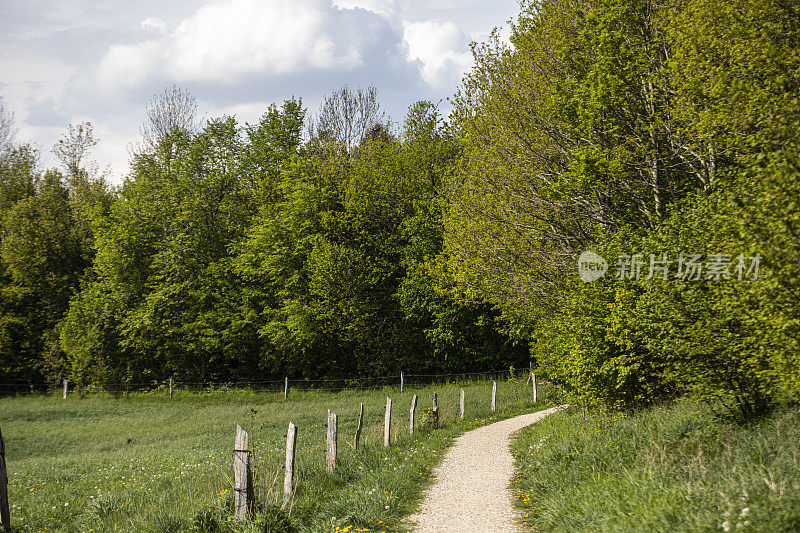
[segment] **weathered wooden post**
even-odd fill
[[[327,438],[326,457],[326,468],[329,473],[331,473],[335,470],[336,466],[338,446],[338,415],[329,410],[328,411]]]
[[[387,397],[386,409],[385,413],[384,434],[384,446],[388,447],[390,444],[391,416],[392,402],[391,398]]]
[[[414,435],[415,417],[415,412],[417,407],[418,397],[415,393],[412,399],[410,411],[410,435]]]
[[[400,376],[400,391],[401,393],[404,392],[404,373],[405,372],[401,371]]]
[[[173,387],[174,383],[173,382],[173,378],[170,378],[169,385],[169,396],[171,400],[173,397]]]
[[[8,499],[8,492],[7,485],[8,481],[7,474],[5,456],[5,441],[0,430],[0,521],[7,533],[11,533],[10,511]]]
[[[293,481],[295,466],[295,449],[298,429],[296,425],[291,422],[289,422],[286,445],[285,471],[284,488],[284,503],[294,494],[294,486]]]
[[[68,382],[65,378],[65,380],[63,380],[63,399],[65,399],[67,398],[68,390]]]
[[[235,500],[234,504],[236,517],[241,520],[251,509],[253,502],[253,492],[252,473],[250,467],[250,452],[248,448],[249,434],[237,424],[234,453],[234,482]]]
[[[460,391],[460,420],[462,421],[464,420],[465,404],[465,393],[463,388],[461,388]]]
[[[533,398],[533,402],[536,403],[537,401],[537,385],[536,378],[535,374],[532,374],[532,380]]]
[[[493,381],[492,393],[491,402],[491,411],[496,411],[496,402],[497,382]]]
[[[289,383],[288,377],[285,377],[284,395],[284,399],[288,399]]]
[[[360,406],[360,410],[359,414],[358,423],[356,430],[354,441],[354,449],[358,450],[359,441],[363,423],[364,408],[363,401]]]
[[[439,417],[438,396],[435,392],[433,396],[432,413],[432,423],[433,429],[439,429]]]

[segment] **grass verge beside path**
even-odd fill
[[[543,401],[534,406],[523,380],[498,383],[498,412],[490,413],[491,382],[476,382],[407,389],[402,395],[395,387],[376,391],[313,392],[293,391],[285,402],[281,394],[240,391],[205,393],[176,393],[174,400],[155,394],[132,395],[127,398],[97,397],[60,399],[49,397],[4,398],[0,402],[0,426],[6,441],[12,523],[15,531],[102,532],[173,532],[402,531],[401,519],[415,508],[442,453],[456,435],[473,427],[550,405]],[[252,520],[240,523],[232,519],[232,451],[236,423],[250,431],[257,506]],[[298,425],[296,495],[290,507],[281,509],[286,428],[290,420]],[[334,474],[324,471],[327,409],[339,413],[339,466]],[[393,398],[393,446],[383,448],[383,423],[386,395]],[[361,441],[364,447],[356,453],[352,446],[360,401],[365,403],[365,420]],[[438,393],[442,430],[431,431],[428,412],[434,390]],[[415,437],[408,437],[409,407],[412,394],[420,394]],[[466,421],[458,421],[459,387],[466,390]]]
[[[704,532],[733,531],[800,532],[800,415],[796,407],[781,410],[769,417],[745,427],[717,419],[704,407],[687,402],[648,410],[631,416],[583,415],[575,409],[553,415],[521,432],[512,449],[516,462],[515,486],[522,514],[534,530],[542,532],[649,531],[679,531]]]

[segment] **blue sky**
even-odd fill
[[[160,0],[91,2],[83,0],[3,0],[0,4],[0,95],[6,109],[15,113],[18,141],[38,143],[44,165],[54,165],[50,149],[70,123],[91,121],[100,142],[93,155],[102,168],[108,167],[112,182],[119,182],[127,171],[128,147],[137,141],[147,102],[167,85],[176,84],[197,96],[201,115],[209,118],[232,113],[241,122],[255,122],[269,104],[297,95],[314,112],[323,96],[346,83],[353,87],[376,85],[385,111],[395,121],[400,121],[410,103],[423,99],[438,101],[451,95],[471,63],[469,41],[484,39],[493,27],[503,27],[520,10],[517,0],[481,1],[303,0]]]

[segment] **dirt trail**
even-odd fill
[[[510,485],[513,477],[513,459],[509,448],[512,434],[524,427],[532,424],[566,406],[561,406],[501,421],[472,430],[458,437],[445,455],[442,463],[434,472],[435,482],[426,493],[420,510],[407,520],[416,524],[414,531],[418,533],[457,533],[469,531],[494,532],[515,532],[520,530]]]

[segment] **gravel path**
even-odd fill
[[[520,531],[510,486],[513,476],[513,460],[509,447],[513,433],[564,407],[562,406],[516,417],[484,426],[467,432],[456,439],[445,455],[442,463],[434,472],[435,482],[426,493],[420,510],[409,518],[410,522],[417,524],[416,533],[457,533],[469,531],[492,532],[513,532]]]

